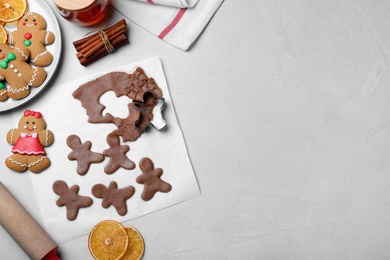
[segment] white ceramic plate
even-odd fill
[[[61,55],[62,43],[60,28],[57,20],[52,10],[46,2],[42,0],[28,0],[28,11],[36,12],[42,15],[45,19],[47,23],[47,27],[46,30],[53,32],[55,36],[55,40],[54,43],[46,46],[47,50],[53,54],[53,59],[52,63],[48,66],[44,67],[47,72],[47,76],[45,80],[42,85],[36,88],[31,86],[30,90],[30,94],[26,97],[22,99],[18,100],[8,99],[6,101],[0,102],[0,112],[2,112],[15,108],[24,104],[32,99],[42,92],[49,83],[52,78],[53,77],[58,66]],[[6,28],[9,32],[16,29],[15,25],[11,26],[7,25]]]

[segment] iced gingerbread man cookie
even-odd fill
[[[49,65],[52,62],[53,58],[52,54],[46,49],[46,45],[52,44],[54,42],[55,38],[54,34],[50,31],[46,31],[47,24],[45,19],[39,14],[34,12],[28,12],[18,21],[17,28],[18,29],[9,34],[8,43],[17,47],[23,46],[28,48],[30,51],[30,59],[31,63],[35,65],[40,67]]]
[[[4,83],[2,82],[0,82],[0,101],[4,101],[8,99],[8,94],[7,94],[8,92],[6,87]]]
[[[50,130],[46,130],[46,123],[40,112],[26,110],[23,115],[18,124],[18,128],[9,130],[6,139],[9,144],[14,145],[12,149],[13,155],[9,156],[5,161],[7,167],[17,172],[23,172],[28,169],[34,173],[38,173],[44,170],[50,166],[50,160],[46,155],[44,147],[49,146],[54,142],[54,138],[53,134]]]
[[[9,97],[13,99],[21,99],[27,96],[30,92],[30,87],[37,87],[41,85],[47,76],[45,69],[38,67],[33,67],[26,62],[29,55],[29,49],[22,47],[12,47],[6,44],[0,43],[0,80],[4,80],[8,82],[10,88],[6,89],[4,83],[0,84],[0,101],[4,101]]]

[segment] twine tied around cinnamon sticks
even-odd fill
[[[109,53],[113,52],[115,50],[114,45],[113,47],[109,40],[107,33],[100,29],[99,28],[98,34],[102,40],[107,51]]]
[[[81,65],[86,66],[93,62],[110,53],[114,51],[116,48],[129,42],[129,41],[125,33],[128,31],[126,21],[123,19],[117,23],[110,27],[105,29],[104,30],[100,28],[93,34],[89,36],[73,42],[73,44],[77,52],[76,55]]]

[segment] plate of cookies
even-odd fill
[[[54,75],[57,69],[61,55],[61,35],[58,22],[53,12],[49,6],[45,1],[25,0],[13,0],[9,6],[0,11],[0,113],[17,107],[31,100],[44,90]]]

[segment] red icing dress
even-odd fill
[[[45,154],[43,147],[40,142],[37,133],[32,133],[31,135],[22,132],[19,138],[12,149],[12,152],[16,154],[21,154],[34,155]]]

